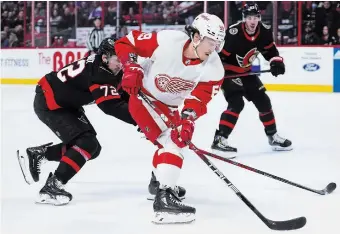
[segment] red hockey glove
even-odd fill
[[[195,126],[194,121],[196,117],[196,115],[194,111],[190,109],[182,111],[182,119],[181,119],[179,127],[176,128],[171,131],[171,138],[174,143],[179,147],[182,148],[186,146],[187,146],[188,141],[191,141],[194,131]]]
[[[124,68],[124,73],[122,79],[122,83],[121,85],[122,87],[128,94],[133,95],[137,95],[139,90],[142,86],[142,80],[144,76],[144,72],[142,67],[140,65],[133,63],[127,63]]]

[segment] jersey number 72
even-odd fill
[[[58,71],[57,76],[62,82],[66,82],[67,80],[67,78],[73,78],[77,76],[84,70],[86,61],[83,59],[72,63],[66,66],[60,70]]]
[[[87,59],[84,58],[74,62],[66,66],[60,70],[58,71],[57,76],[62,82],[66,82],[68,78],[74,78],[80,74],[85,68],[86,62],[93,62],[95,58],[95,55],[90,55],[92,56],[87,57]]]

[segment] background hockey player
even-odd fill
[[[207,112],[207,104],[218,91],[222,82],[224,72],[222,64],[216,51],[221,51],[224,42],[225,30],[223,23],[218,17],[204,13],[196,17],[192,25],[186,28],[188,35],[180,31],[165,30],[157,33],[144,33],[136,31],[132,31],[125,37],[119,40],[115,45],[118,57],[122,61],[124,68],[122,83],[122,88],[130,94],[129,109],[131,114],[148,139],[152,142],[160,144],[160,149],[155,152],[153,162],[155,175],[160,184],[153,205],[155,216],[154,223],[177,223],[192,222],[195,218],[195,208],[183,204],[174,190],[184,159],[182,148],[186,147],[186,142],[191,140],[194,130],[194,121]],[[170,121],[177,125],[178,129],[170,129],[147,103],[137,96],[140,89],[162,110]],[[136,60],[137,56],[148,58],[140,66]],[[180,115],[177,107],[184,102],[184,106]]]
[[[129,95],[121,91],[118,92],[117,87],[121,81],[122,75],[121,69],[122,65],[115,54],[113,39],[105,39],[100,45],[97,55],[92,55],[79,60],[68,65],[57,72],[52,72],[41,78],[36,88],[36,93],[34,101],[34,110],[40,120],[44,123],[61,139],[62,143],[55,145],[48,144],[36,147],[27,148],[27,160],[29,163],[29,171],[35,182],[39,181],[40,167],[41,163],[46,160],[60,162],[54,174],[50,173],[45,185],[39,192],[38,203],[47,203],[57,205],[63,205],[72,200],[72,195],[68,192],[64,190],[64,186],[84,165],[86,161],[94,159],[99,156],[101,150],[101,146],[97,139],[95,130],[86,116],[82,106],[95,102],[102,111],[132,125],[137,125],[129,113],[127,101]],[[29,176],[24,168],[23,161],[26,157],[18,155],[20,164],[22,168],[25,178]]]
[[[220,55],[225,71],[225,75],[238,74],[246,73],[251,71],[251,64],[260,52],[270,64],[270,69],[273,76],[277,76],[285,73],[285,67],[283,59],[280,55],[273,41],[273,36],[269,26],[261,23],[261,16],[257,4],[245,4],[243,11],[243,22],[238,23],[229,27],[226,32],[225,45]],[[277,132],[276,123],[270,99],[263,84],[257,75],[251,75],[233,79],[226,78],[223,83],[222,88],[225,98],[228,103],[228,109],[221,114],[219,128],[215,134],[212,146],[211,147],[214,153],[221,154],[238,151],[237,149],[229,146],[227,140],[236,125],[239,115],[244,107],[244,102],[243,97],[252,102],[259,111],[259,117],[264,126],[265,134],[267,135],[269,143],[274,150],[292,150],[292,143],[290,140],[280,137]]]

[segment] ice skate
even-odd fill
[[[154,210],[154,219],[152,222],[156,224],[177,224],[190,223],[195,220],[195,215],[196,209],[190,206],[183,204],[178,197],[176,192],[169,187],[165,187],[167,188],[158,189],[154,202],[153,206]]]
[[[152,174],[148,188],[149,192],[149,197],[146,199],[150,200],[154,200],[155,197],[160,184],[157,180],[153,172],[152,173]],[[186,192],[185,188],[184,188],[180,186],[175,186],[174,191],[175,193],[176,191],[177,195],[181,201],[182,200],[186,198],[185,197]]]
[[[52,145],[52,142],[40,146],[34,147],[30,147],[26,149],[26,155],[20,155],[20,153],[18,149],[17,151],[17,155],[20,167],[23,174],[25,180],[28,184],[32,184],[33,182],[37,182],[39,181],[39,177],[41,170],[41,165],[45,163],[47,161],[45,155],[48,146]]]
[[[38,197],[36,201],[36,203],[45,204],[50,204],[58,206],[68,204],[72,199],[72,195],[68,192],[64,190],[64,186],[61,181],[59,181],[56,177],[56,176],[51,173],[50,173],[45,185],[40,191]]]
[[[271,145],[273,151],[289,151],[293,149],[292,144],[292,142],[290,140],[283,138],[276,133],[274,135],[270,136],[268,136],[268,140],[270,145]]]
[[[232,159],[236,157],[235,153],[237,153],[237,148],[232,147],[228,144],[228,140],[224,135],[223,137],[222,133],[218,130],[217,129],[214,138],[214,140],[211,146],[211,152],[220,156],[224,157],[228,159]]]

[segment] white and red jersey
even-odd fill
[[[206,105],[216,93],[217,94],[223,81],[224,69],[219,57],[215,51],[211,54],[207,60],[202,62],[198,59],[189,59],[184,57],[183,53],[190,42],[188,35],[181,31],[169,30],[164,30],[157,33],[145,33],[138,31],[132,31],[126,37],[122,38],[115,43],[115,48],[117,55],[123,64],[126,62],[133,53],[141,57],[138,62],[144,68],[143,89],[145,93],[167,105],[174,106],[178,106],[182,105],[184,100],[184,109],[189,108],[194,109],[198,117],[206,113]]]

